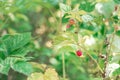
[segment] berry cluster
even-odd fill
[[[71,25],[74,25],[75,24],[75,20],[74,19],[70,19],[69,22],[66,27],[67,29],[71,27]]]

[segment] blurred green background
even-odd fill
[[[18,33],[31,32],[34,44],[34,48],[33,49],[27,56],[32,57],[31,61],[34,62],[40,63],[41,64],[45,64],[49,67],[54,67],[60,77],[62,77],[63,74],[62,69],[62,54],[54,52],[53,47],[54,46],[53,43],[54,43],[52,39],[56,36],[61,32],[60,28],[61,18],[61,12],[59,8],[59,2],[62,2],[66,4],[70,1],[68,0],[0,0],[0,36],[2,36],[6,34],[11,34]],[[92,60],[91,60],[87,55],[85,59],[84,57],[79,58],[72,52],[70,53],[66,53],[65,56],[65,60],[66,76],[68,80],[100,80],[102,79],[98,77],[99,75],[99,73],[97,73],[96,66]],[[9,79],[7,75],[0,74],[0,80],[27,80],[27,76],[24,75],[20,73],[10,70],[9,73]],[[81,1],[85,1],[83,0],[71,0],[72,2],[71,7],[73,7],[80,3]],[[99,57],[94,54],[96,53],[91,53],[92,56],[96,59]],[[104,64],[102,60],[100,64]],[[95,37],[97,35],[98,35],[96,31]],[[91,0],[89,1],[93,1],[95,0]],[[94,77],[98,76],[97,77],[97,78]],[[85,24],[80,24],[83,25]]]

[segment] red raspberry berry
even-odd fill
[[[70,28],[70,24],[68,24],[67,23],[66,28]]]
[[[74,19],[70,19],[69,22],[70,26],[71,25],[75,24],[75,20]]]
[[[82,51],[81,50],[77,50],[76,53],[77,56],[82,56]]]

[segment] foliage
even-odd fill
[[[31,38],[30,33],[22,33],[24,34],[20,34],[6,35],[1,37],[1,45],[0,49],[1,49],[0,51],[1,55],[0,59],[1,61],[0,63],[1,67],[0,72],[4,74],[8,75],[9,69],[11,68],[16,71],[20,72],[26,75],[28,75],[32,72],[32,68],[30,64],[27,62],[26,63],[27,59],[26,57],[25,59],[25,55],[26,55],[29,50],[30,52],[30,45]],[[29,47],[29,48],[24,49],[22,49],[26,47]]]
[[[120,38],[120,0],[0,0],[0,40],[0,80],[39,80],[37,79],[44,80],[103,80],[101,79],[108,80],[119,80],[120,71],[119,73],[120,65],[120,48],[119,44]]]

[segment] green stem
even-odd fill
[[[62,65],[63,69],[63,80],[65,80],[65,75],[66,77],[65,72],[65,62],[64,53],[62,53],[62,63],[63,67]]]
[[[110,45],[109,54],[111,54],[112,45],[112,41],[113,42],[116,31],[114,31],[111,38],[112,38],[112,39],[109,45]]]
[[[79,46],[85,50],[87,55],[95,62],[98,68],[102,74],[104,73],[102,69],[98,63],[88,52],[88,50],[87,50],[83,47],[79,45]]]

